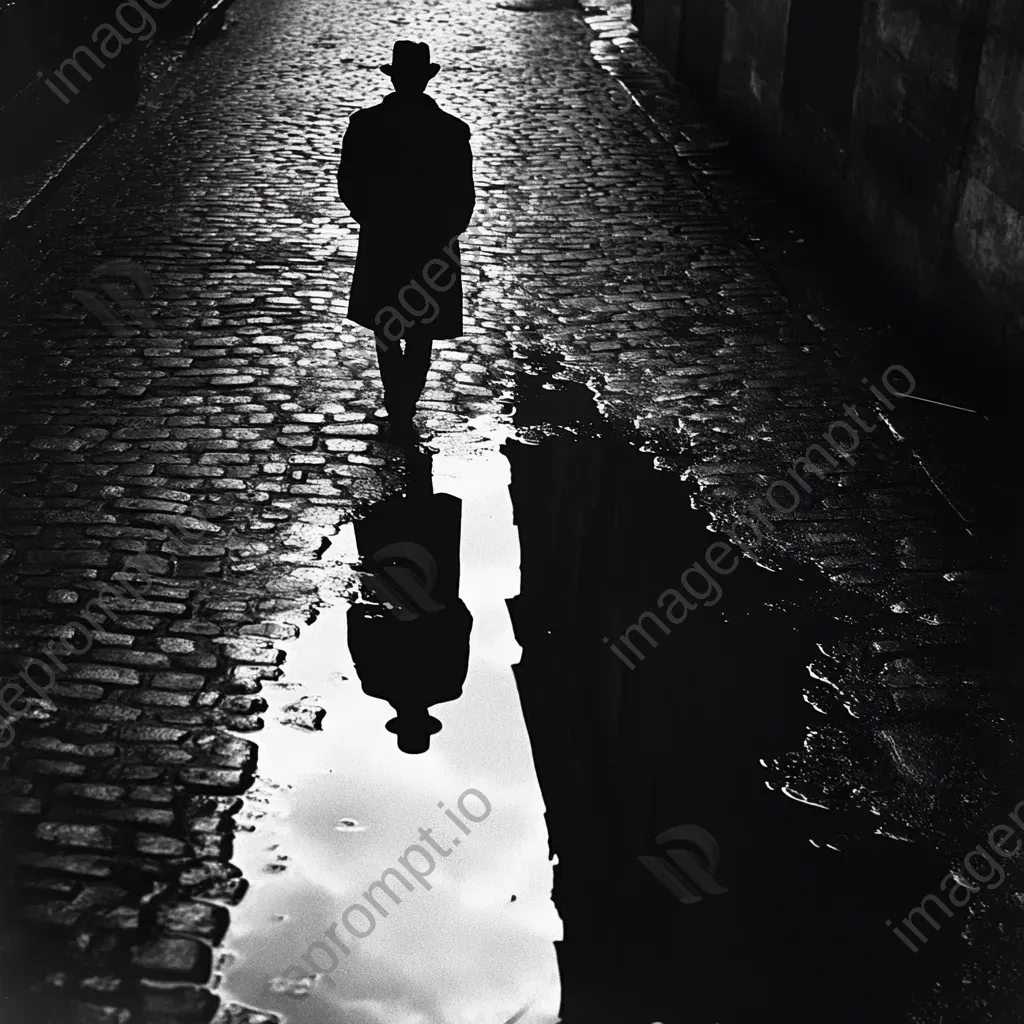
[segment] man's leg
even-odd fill
[[[406,369],[400,341],[388,339],[378,334],[376,338],[376,348],[379,369],[384,392],[384,403],[390,420],[400,416],[407,401],[405,396],[408,389],[405,385]]]
[[[407,340],[404,359],[406,372],[408,413],[410,417],[415,413],[416,405],[422,395],[430,366],[432,351],[432,338],[428,336],[410,335]]]

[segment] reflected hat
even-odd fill
[[[404,40],[394,42],[393,50],[392,63],[379,66],[380,70],[389,77],[396,72],[408,73],[413,72],[419,72],[431,78],[439,72],[440,65],[430,62],[429,44]]]
[[[441,731],[442,727],[441,722],[429,715],[425,707],[417,707],[410,709],[398,709],[398,715],[387,722],[385,726],[386,730],[396,735],[398,739],[398,749],[409,754],[418,754],[428,752],[430,745],[430,737]]]

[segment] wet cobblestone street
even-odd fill
[[[473,486],[463,463],[531,430],[632,445],[678,489],[661,492],[624,456],[597,455],[578,474],[568,455],[504,448],[525,567],[528,506],[516,483],[534,473],[545,501],[566,487],[557,543],[533,557],[533,594],[543,594],[546,566],[607,558],[607,576],[570,594],[552,574],[545,585],[589,620],[550,664],[594,663],[593,685],[628,692],[600,638],[618,638],[677,576],[664,498],[679,501],[680,532],[696,545],[739,529],[755,562],[721,586],[757,629],[785,631],[759,612],[807,615],[801,638],[750,701],[732,689],[735,718],[771,716],[776,683],[801,706],[777,748],[751,726],[750,766],[761,798],[834,812],[812,838],[865,834],[955,860],[1022,800],[1014,725],[1021,714],[1009,671],[1017,599],[1006,582],[1018,526],[998,510],[1014,447],[996,383],[948,369],[844,283],[850,253],[834,253],[766,182],[757,184],[727,138],[663,77],[627,27],[628,6],[483,0],[235,0],[224,33],[169,73],[0,248],[1,436],[4,704],[27,695],[0,755],[0,833],[6,877],[2,1024],[207,1024],[265,1024],[289,1008],[222,959],[247,900],[261,900],[253,873],[265,824],[258,810],[308,742],[333,737],[325,793],[363,756],[353,706],[323,689],[306,692],[291,653],[354,593],[353,559],[338,553],[345,528],[408,480],[401,452],[379,435],[384,413],[372,337],[345,319],[358,230],[337,198],[336,167],[349,113],[381,98],[388,84],[378,71],[395,38],[424,39],[442,68],[429,92],[471,126],[478,205],[464,245],[465,336],[438,342],[419,417],[451,479]],[[1020,1006],[1021,861],[1012,860],[1005,884],[949,931],[944,957],[921,969],[909,1013],[884,1020],[1012,1024]],[[845,464],[808,479],[787,512],[766,495],[838,420],[857,442]],[[489,1014],[435,1007],[328,1018],[297,1008],[293,1021],[541,1023],[509,1006]],[[752,1017],[711,998],[674,1009],[697,1024],[785,1020],[783,1004]],[[505,835],[497,814],[444,870],[456,873]],[[514,614],[515,639],[540,666],[543,628]],[[498,660],[512,642],[463,594]],[[759,672],[756,642],[724,657],[729,672]],[[612,513],[615,480],[643,479],[634,506]],[[430,806],[476,783],[455,772],[428,792]],[[688,779],[700,773],[701,730],[689,722]],[[308,707],[305,731],[280,726],[285,702]],[[469,522],[479,570],[488,543],[483,512]],[[670,673],[679,653],[667,643],[642,669]],[[495,514],[495,546],[506,551],[514,519]],[[908,882],[915,901],[938,886],[936,871]],[[977,413],[897,397],[909,373],[913,394]],[[113,310],[121,325],[99,321],[91,294]],[[237,941],[257,949],[259,931],[249,918]],[[542,803],[532,788],[522,799],[524,821]],[[419,803],[396,836],[415,836]],[[496,1001],[522,995],[493,981]],[[461,728],[441,714],[445,742]],[[629,578],[627,552],[647,561]],[[541,746],[524,696],[534,753]],[[735,625],[723,645],[745,647]]]

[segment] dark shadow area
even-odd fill
[[[397,735],[399,748],[408,754],[428,751],[431,737],[442,729],[441,723],[427,712],[431,706],[460,698],[467,673],[472,615],[459,597],[461,500],[449,494],[433,494],[430,456],[412,449],[407,452],[408,493],[373,504],[355,528],[359,553],[368,571],[369,602],[353,604],[348,613],[349,648],[365,694],[389,702],[397,714],[385,727]]]
[[[853,93],[858,67],[858,42],[863,6],[861,0],[838,0],[826,6],[811,0],[793,0],[789,11],[785,70],[783,78],[783,103],[800,116],[804,107],[810,108],[826,127],[843,140],[848,139],[853,106]]]
[[[939,851],[877,835],[878,820],[865,813],[817,808],[772,787],[762,761],[801,747],[808,732],[824,721],[801,698],[816,644],[841,638],[845,628],[821,593],[792,574],[769,573],[742,557],[726,575],[701,574],[710,546],[724,540],[692,506],[693,492],[621,438],[605,435],[585,387],[540,388],[545,375],[522,385],[516,420],[521,427],[547,421],[568,427],[504,445],[512,470],[511,491],[521,546],[521,592],[508,603],[522,658],[515,671],[543,795],[555,869],[554,899],[565,926],[558,948],[565,1024],[600,1022],[718,1024],[776,1020],[898,1023],[943,974],[943,965],[956,950],[958,922],[951,921],[916,955],[888,929],[937,887],[948,867]],[[656,837],[681,825],[688,831],[670,864]],[[671,588],[684,595],[688,609],[659,599]],[[681,883],[670,893],[650,867],[661,860],[661,876]],[[640,620],[651,642],[635,631],[622,638]],[[871,751],[851,751],[851,766]]]
[[[681,67],[686,69],[688,82],[696,94],[703,97],[713,97],[716,88],[719,70],[719,60],[725,29],[725,6],[714,0],[688,0],[684,8],[681,20],[681,37],[679,47],[679,58]]]

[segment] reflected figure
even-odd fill
[[[406,453],[409,483],[406,495],[376,503],[355,529],[358,550],[366,572],[364,603],[354,604],[348,612],[349,648],[365,694],[389,702],[397,714],[385,727],[397,735],[399,749],[412,755],[429,750],[430,737],[441,730],[441,723],[427,712],[431,706],[460,698],[468,667],[472,615],[459,597],[461,518],[461,500],[449,494],[432,494],[431,456],[411,448]]]

